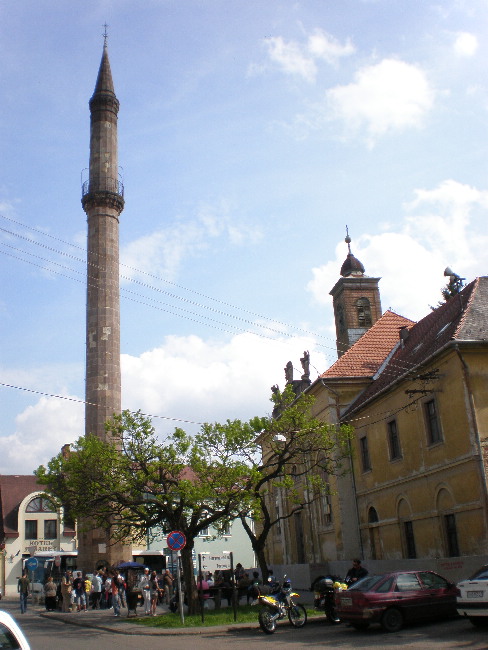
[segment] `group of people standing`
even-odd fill
[[[80,571],[73,572],[69,570],[63,576],[59,587],[61,604],[61,610],[65,612],[78,611],[76,612],[86,611],[90,605],[93,610],[102,608],[113,609],[114,616],[120,616],[120,607],[126,605],[126,586],[125,577],[116,570],[101,569],[93,574],[87,575]],[[44,587],[46,602],[46,609],[49,609],[48,605],[52,605],[52,601],[48,599],[48,593],[52,589],[51,584],[52,578],[48,579]]]
[[[121,607],[127,607],[129,616],[136,611],[139,599],[141,598],[145,614],[156,616],[156,605],[165,603],[169,605],[173,592],[174,579],[169,570],[159,574],[146,568],[140,576],[135,572],[130,575],[128,581],[116,568],[101,569],[92,574],[88,574],[78,571],[67,570],[62,577],[60,583],[56,584],[50,575],[44,585],[45,606],[47,611],[55,611],[59,609],[63,612],[86,612],[89,608],[113,610],[113,616],[120,616]],[[24,572],[18,583],[21,613],[26,613],[30,584],[27,572]]]
[[[173,587],[174,579],[168,568],[164,573],[159,576],[156,571],[150,572],[149,568],[145,568],[144,573],[141,577],[139,583],[139,587],[142,591],[144,602],[144,614],[149,615],[156,616],[156,606],[163,603],[169,605],[173,592]],[[129,614],[130,616],[130,607]]]

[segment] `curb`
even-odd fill
[[[126,617],[119,617],[111,621],[109,617],[99,618],[89,614],[89,616],[65,614],[54,612],[39,611],[38,615],[44,618],[58,621],[68,625],[101,630],[112,633],[133,636],[199,636],[210,633],[236,632],[255,629],[258,633],[260,629],[256,616],[256,621],[214,626],[171,628],[153,627],[131,623]],[[307,619],[307,625],[321,624],[328,627],[326,616],[317,615]],[[289,626],[288,619],[278,623],[279,626]]]

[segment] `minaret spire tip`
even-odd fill
[[[108,26],[107,22],[106,24],[105,22],[103,26],[104,28],[104,32],[102,35],[104,39],[104,48],[107,48],[108,34],[108,30],[107,32]]]

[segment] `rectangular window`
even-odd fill
[[[224,528],[223,532],[223,536],[231,536],[232,534],[232,525],[231,523],[227,523]]]
[[[360,450],[361,456],[362,468],[364,472],[371,470],[371,465],[367,438],[365,436],[360,439]]]
[[[330,494],[326,493],[322,493],[322,505],[323,519],[324,525],[332,525],[332,517],[331,498]]]
[[[28,540],[36,540],[37,538],[37,520],[25,520],[25,539]]]
[[[447,551],[448,557],[456,557],[460,555],[459,550],[455,517],[455,514],[448,514],[444,516],[445,531],[447,544]]]
[[[407,558],[413,559],[417,557],[416,552],[415,541],[413,527],[413,521],[405,521],[404,524],[404,531],[405,537]]]
[[[200,531],[199,536],[206,537],[210,536],[209,535],[209,529],[207,526]]]
[[[437,415],[436,404],[434,398],[425,403],[424,407],[425,411],[427,426],[428,440],[429,444],[434,444],[438,442],[442,441],[441,431],[438,417]]]
[[[387,423],[388,431],[388,439],[390,455],[390,460],[393,460],[401,458],[401,454],[400,443],[397,426],[396,420],[393,420]]]
[[[57,520],[53,519],[54,520],[44,520],[44,539],[49,540],[53,540],[57,538]]]

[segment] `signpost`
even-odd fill
[[[25,562],[25,568],[26,568],[30,571],[34,571],[36,570],[38,566],[38,562],[37,558],[33,557],[29,557]]]
[[[184,625],[183,599],[183,595],[181,587],[180,560],[180,552],[186,545],[186,536],[180,531],[172,531],[167,537],[167,546],[173,551],[177,551],[177,581],[180,615],[182,623]]]

